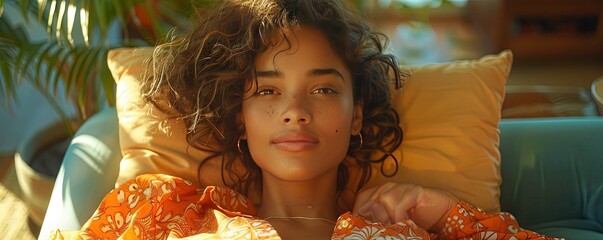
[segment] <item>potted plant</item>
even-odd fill
[[[175,25],[186,25],[187,20],[192,11],[212,1],[168,0],[127,0],[121,1],[87,0],[0,0],[0,90],[8,104],[0,107],[10,108],[13,102],[18,107],[17,87],[21,84],[29,84],[35,88],[60,117],[60,122],[41,132],[25,138],[17,148],[15,156],[15,166],[25,202],[30,209],[30,216],[34,223],[41,225],[59,166],[70,138],[84,121],[100,110],[115,103],[115,83],[107,67],[106,58],[107,53],[111,48],[127,46],[142,46],[153,45]],[[41,26],[43,38],[33,38],[30,29],[31,24]],[[66,108],[59,103],[59,98],[65,98],[69,104]],[[23,19],[24,24],[17,23],[14,19]],[[49,155],[41,150],[51,148]],[[55,166],[50,169],[43,167],[49,165]],[[71,114],[68,108],[75,109]]]

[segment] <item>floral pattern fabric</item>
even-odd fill
[[[83,227],[73,237],[79,239],[214,239],[280,239],[278,233],[268,221],[255,217],[256,211],[251,201],[244,196],[228,188],[210,186],[202,188],[180,178],[161,174],[149,174],[140,176],[123,184],[109,193],[102,201],[95,213]],[[359,216],[355,216],[348,212],[339,217],[334,228],[332,239],[553,239],[520,228],[512,215],[506,213],[494,214],[487,214],[461,201],[456,205],[447,218],[445,225],[437,234],[428,232],[409,220],[390,225],[371,222]],[[64,239],[67,235],[58,230],[52,234],[51,239]]]

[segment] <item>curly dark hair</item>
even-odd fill
[[[362,101],[363,107],[362,145],[358,137],[352,137],[348,151],[351,161],[344,161],[339,167],[337,184],[340,194],[349,180],[349,166],[353,165],[361,169],[361,180],[355,191],[368,181],[371,175],[371,164],[381,164],[381,174],[394,175],[383,171],[383,162],[390,158],[397,163],[391,154],[402,142],[402,132],[397,114],[390,104],[390,85],[402,88],[401,75],[394,57],[384,53],[387,37],[372,30],[344,1],[330,0],[227,0],[215,8],[199,14],[198,21],[193,29],[182,36],[174,36],[166,43],[157,46],[153,55],[151,76],[142,84],[143,98],[184,121],[188,128],[187,139],[191,146],[214,154],[200,163],[199,172],[206,162],[213,159],[221,161],[223,183],[249,196],[250,189],[261,189],[261,170],[255,163],[245,146],[239,146],[238,141],[244,131],[237,121],[237,116],[240,112],[247,81],[255,81],[255,71],[254,60],[258,54],[277,44],[274,35],[301,25],[315,27],[325,34],[332,47],[352,73],[354,101]]]

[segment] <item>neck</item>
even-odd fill
[[[285,218],[289,217],[322,218],[332,221],[336,220],[338,215],[336,209],[336,174],[308,181],[298,182],[284,181],[276,178],[268,174],[264,174],[263,181],[262,201],[258,208],[258,216],[264,218]]]

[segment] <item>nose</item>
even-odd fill
[[[302,98],[298,97],[289,97],[286,101],[284,110],[281,119],[282,123],[287,125],[296,124],[305,125],[311,123],[311,115],[309,112],[307,107],[309,106]]]

